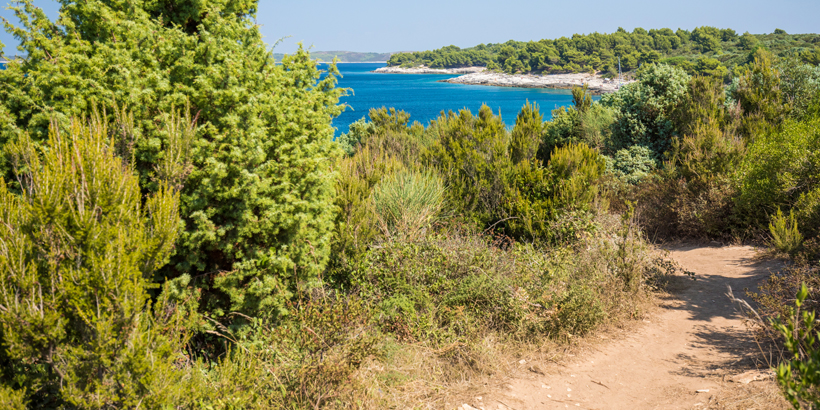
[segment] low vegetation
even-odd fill
[[[782,59],[760,47],[734,68],[729,82],[720,70],[694,76],[679,65],[647,61],[635,74],[636,82],[594,103],[584,88],[573,90],[574,105],[557,109],[546,123],[537,106],[525,104],[510,130],[487,105],[477,111],[445,112],[426,125],[410,122],[409,114],[389,108],[374,109],[335,142],[330,120],[341,112],[332,64],[325,76],[304,50],[276,64],[252,21],[256,3],[197,5],[177,10],[161,3],[122,7],[105,2],[64,3],[59,21],[52,23],[28,0],[14,7],[24,24],[14,30],[29,58],[13,61],[0,74],[0,321],[0,406],[7,408],[380,408],[426,402],[433,407],[462,386],[507,371],[506,364],[522,353],[568,343],[591,332],[642,317],[653,293],[678,269],[650,244],[650,239],[715,238],[768,241],[795,264],[757,294],[761,317],[794,318],[785,325],[763,325],[761,332],[793,334],[784,346],[798,353],[779,374],[793,400],[810,401],[816,385],[805,377],[813,362],[812,321],[782,309],[800,282],[810,284],[799,299],[804,311],[812,311],[820,253],[817,172],[820,73],[815,66]],[[761,38],[702,28],[690,33],[633,33],[633,38],[667,35],[672,51],[691,43],[711,52],[724,43]],[[812,38],[777,34],[785,42],[808,41]]]

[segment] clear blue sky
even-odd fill
[[[299,41],[317,51],[341,50],[383,52],[432,49],[451,44],[466,48],[480,43],[495,43],[510,40],[532,40],[570,36],[575,33],[612,32],[621,27],[631,31],[635,26],[647,29],[665,27],[691,29],[703,25],[732,28],[739,32],[768,33],[779,27],[790,33],[815,33],[820,31],[820,0],[700,0],[678,1],[644,0],[601,1],[503,0],[411,0],[407,1],[383,0],[299,0],[281,1],[261,0],[257,20],[268,44],[289,35],[274,51],[289,53],[295,50]],[[7,54],[16,54],[16,41],[3,30],[0,35]],[[34,0],[52,17],[57,15],[57,3],[51,0]],[[2,9],[0,15],[13,20],[12,12]]]

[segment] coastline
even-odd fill
[[[510,74],[487,71],[485,67],[469,67],[445,69],[435,69],[424,66],[410,68],[392,67],[382,67],[371,72],[377,73],[400,74],[463,74],[457,77],[438,81],[457,84],[505,87],[569,89],[587,84],[589,92],[593,94],[601,94],[614,92],[619,89],[618,79],[606,79],[599,75],[586,73],[564,74]],[[623,81],[620,85],[625,85],[635,81]]]
[[[397,74],[447,74],[451,75],[456,74],[465,74],[478,73],[484,71],[485,67],[464,67],[460,68],[438,69],[422,66],[409,68],[393,67],[382,67],[372,71],[374,73]]]
[[[610,80],[596,74],[579,73],[575,74],[549,74],[545,75],[527,74],[509,74],[493,72],[479,72],[439,81],[448,83],[506,87],[569,89],[587,84],[589,92],[596,94],[612,93],[619,89],[618,79]],[[635,81],[623,81],[620,85],[625,85]]]

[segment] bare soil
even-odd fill
[[[772,273],[782,267],[779,261],[756,260],[754,248],[737,246],[715,247],[690,245],[670,248],[670,256],[688,270],[694,272],[697,278],[694,282],[682,276],[676,279],[670,293],[660,298],[658,309],[648,316],[635,328],[617,335],[599,336],[603,341],[566,355],[560,361],[550,362],[536,358],[519,362],[519,371],[504,382],[475,391],[464,404],[481,409],[553,409],[570,408],[593,409],[785,409],[790,408],[781,397],[769,370],[758,360],[759,350],[744,322],[743,317],[726,295],[728,285],[734,290],[735,296],[745,298],[744,289],[755,289]]]

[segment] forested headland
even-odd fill
[[[676,65],[648,62],[635,72],[636,81],[594,102],[585,88],[573,89],[573,105],[556,109],[548,122],[536,105],[524,103],[511,130],[487,105],[476,111],[445,112],[426,125],[411,121],[409,114],[387,107],[373,110],[336,141],[331,121],[344,110],[333,64],[323,73],[305,49],[276,61],[255,24],[256,2],[121,3],[99,0],[63,1],[59,19],[53,22],[29,0],[13,6],[22,24],[13,30],[26,57],[11,60],[0,79],[0,409],[273,409],[443,407],[459,388],[507,372],[523,352],[554,353],[603,327],[638,321],[651,308],[653,296],[683,272],[651,242],[660,239],[712,239],[755,242],[793,263],[755,295],[761,317],[783,320],[765,325],[783,349],[778,379],[790,401],[816,401],[817,348],[813,338],[814,318],[794,315],[795,293],[803,313],[816,311],[820,297],[820,173],[820,69],[758,47],[727,84],[720,75],[691,75]]]
[[[504,43],[483,44],[463,49],[453,45],[430,51],[399,53],[392,55],[388,61],[389,66],[413,67],[423,65],[433,68],[447,68],[479,66],[512,74],[519,73],[565,73],[600,72],[606,75],[618,75],[618,58],[623,72],[633,71],[643,64],[660,63],[678,67],[690,74],[707,74],[728,77],[735,68],[750,62],[756,50],[762,48],[781,58],[791,58],[801,62],[817,65],[820,61],[820,34],[789,34],[779,29],[770,34],[740,34],[733,30],[703,26],[690,30],[662,28],[647,30],[638,27],[631,32],[620,29],[614,33],[574,34],[571,38],[545,39],[527,42],[510,40]]]

